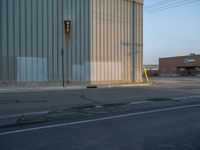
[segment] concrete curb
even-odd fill
[[[70,86],[66,87],[50,87],[40,88],[42,87],[36,88],[7,88],[1,89],[0,87],[0,93],[17,93],[22,92],[20,93],[27,92],[36,92],[47,91],[51,91],[68,90],[81,90],[88,89],[87,86]],[[97,85],[97,88],[112,88],[129,87],[140,87],[149,86],[153,84],[151,83],[139,83],[137,84],[122,84],[116,85],[118,84],[114,85]]]
[[[130,84],[116,85],[112,85],[108,86],[112,88],[113,87],[143,87],[152,85],[152,83],[144,83],[142,84]]]
[[[26,92],[33,92],[48,91],[52,91],[67,90],[77,90],[86,89],[86,86],[74,86],[72,87],[51,87],[39,88],[41,87],[37,88],[10,88],[0,89],[0,93],[16,93],[23,92],[21,93]]]

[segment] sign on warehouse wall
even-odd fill
[[[188,64],[187,63],[195,62],[195,59],[184,59],[184,63]]]

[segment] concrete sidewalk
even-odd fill
[[[35,92],[48,91],[52,91],[69,90],[78,90],[90,88],[112,88],[117,87],[115,88],[124,87],[144,87],[149,86],[153,83],[135,83],[133,84],[121,84],[105,85],[89,86],[85,85],[66,85],[65,87],[59,86],[28,86],[18,86],[20,87],[13,86],[7,87],[9,86],[0,86],[0,93],[11,93],[28,92]]]
[[[76,85],[71,85],[69,86],[64,86],[66,87],[58,86],[25,86],[17,87],[13,86],[7,87],[8,86],[4,87],[0,87],[0,93],[14,93],[29,92],[33,92],[48,91],[52,91],[67,90],[75,90],[86,89],[87,87],[88,86]]]

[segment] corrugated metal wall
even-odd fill
[[[49,81],[57,81],[61,75],[61,60],[60,51],[63,47],[63,6],[63,0],[1,0],[2,2],[3,17],[2,20],[2,38],[3,40],[1,52],[1,72],[2,76],[0,80],[2,82],[46,82],[46,78]],[[47,77],[41,77],[40,69],[41,67],[44,75]],[[24,64],[20,68],[20,63],[23,63],[19,60],[23,60]],[[47,58],[48,63],[44,63]],[[49,73],[45,73],[47,69]],[[23,72],[23,75],[20,73]]]
[[[74,82],[89,82],[90,80],[90,44],[91,46],[90,39],[90,20],[89,16],[90,12],[90,0],[66,0],[68,1],[64,1],[64,20],[71,20],[72,24],[72,30],[70,34],[65,34],[65,38],[66,50],[65,50],[67,57],[65,60],[66,76],[67,81]]]
[[[135,82],[139,82],[143,81],[142,75],[143,69],[143,1],[141,0],[137,0],[137,2],[133,2],[132,5],[132,18],[133,22],[132,27],[133,31],[132,34],[133,38],[132,39],[133,45],[132,49],[133,65],[133,77],[132,75],[133,79],[131,79]]]
[[[0,51],[1,62],[0,67],[1,73],[0,82],[36,82],[57,81],[61,81],[62,70],[61,63],[61,49],[64,49],[64,62],[65,80],[72,81],[82,81],[89,80],[89,47],[90,43],[89,36],[89,0],[16,0],[0,0],[1,4],[2,19],[1,20],[3,24],[1,29],[2,47]],[[72,31],[70,36],[65,36],[64,27],[64,20],[68,19],[72,21]],[[40,74],[42,70],[44,74]]]
[[[0,0],[0,82],[2,78],[2,72],[1,67],[2,69],[1,65],[2,67],[2,61],[1,57],[2,49],[2,0]]]
[[[91,9],[92,13],[91,22],[91,34],[92,40],[91,57],[91,78],[92,82],[108,82],[123,82],[142,81],[142,17],[142,4],[131,1],[125,0],[91,0]]]
[[[1,7],[0,14],[0,34],[0,82],[56,82],[62,80],[62,72],[61,49],[64,49],[64,71],[65,81],[82,83],[97,82],[126,82],[137,81],[141,80],[142,56],[142,4],[137,4],[128,0],[0,0]],[[64,20],[71,20],[72,26],[70,34],[65,34],[64,27]]]

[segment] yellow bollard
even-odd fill
[[[149,84],[149,80],[146,69],[144,66],[144,74],[146,79],[146,83],[147,81]]]

